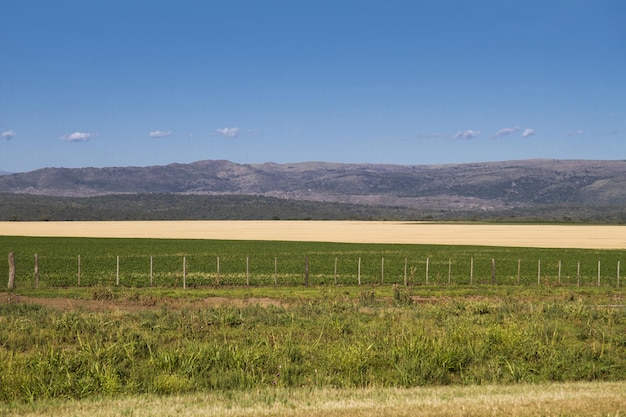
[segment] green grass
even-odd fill
[[[450,297],[426,302],[407,302],[403,297],[380,297],[376,289],[347,294],[318,287],[318,296],[265,307],[259,304],[206,306],[191,304],[169,304],[156,299],[156,305],[134,312],[77,310],[62,312],[23,302],[0,304],[0,401],[21,403],[51,399],[74,399],[145,394],[177,394],[210,391],[235,391],[275,387],[294,388],[298,387],[351,389],[357,388],[503,384],[585,381],[626,381],[626,308],[607,306],[624,299],[624,290],[549,292],[542,290],[497,296]]]
[[[161,287],[183,287],[183,278],[187,287],[250,286],[299,286],[304,284],[306,258],[309,266],[309,284],[316,285],[343,285],[355,285],[359,279],[359,259],[361,259],[360,279],[362,284],[403,284],[406,277],[410,285],[474,285],[491,284],[493,258],[495,262],[496,285],[518,285],[534,285],[595,286],[598,281],[598,262],[600,262],[600,285],[617,286],[617,264],[625,258],[623,250],[587,250],[565,249],[509,248],[463,246],[355,244],[292,242],[134,239],[52,238],[9,237],[0,236],[0,277],[8,273],[8,252],[15,252],[18,286],[34,287],[34,254],[39,256],[40,286],[67,287],[78,285],[78,258],[80,254],[80,286],[117,285],[129,287],[145,287],[150,285],[150,260],[152,256],[153,285]],[[186,261],[187,273],[183,275],[183,257]],[[118,256],[120,260],[119,276],[116,269]]]

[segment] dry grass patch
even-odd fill
[[[159,416],[193,417],[200,416],[292,416],[359,417],[416,416],[501,416],[518,417],[559,416],[621,416],[626,410],[626,382],[602,383],[603,382],[497,386],[456,386],[403,389],[396,388],[335,390],[329,389],[288,389],[274,388],[246,391],[207,392],[197,394],[177,396],[139,396],[113,400],[91,400],[62,403],[58,402],[39,403],[13,408],[0,405],[0,414],[28,417],[38,417],[46,415],[62,415],[79,417],[128,416],[140,417]]]

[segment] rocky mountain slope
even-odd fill
[[[53,196],[85,197],[118,194],[163,193],[168,194],[234,195],[250,195],[309,201],[429,208],[443,207],[462,210],[499,210],[509,208],[559,204],[614,206],[626,204],[626,161],[558,160],[535,160],[439,165],[389,165],[312,162],[285,164],[239,164],[227,161],[209,160],[186,164],[144,167],[82,168],[48,168],[0,177],[0,193],[20,193]]]

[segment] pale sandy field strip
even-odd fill
[[[270,240],[361,243],[422,244],[465,245],[557,248],[626,249],[626,226],[598,225],[534,225],[427,223],[423,222],[343,221],[129,221],[111,222],[0,222],[0,236],[102,237],[135,238],[208,239],[223,240]]]
[[[452,416],[473,417],[489,416],[494,417],[616,417],[623,416],[626,405],[626,399],[623,394],[626,387],[624,382],[595,382],[536,384],[455,386],[430,386],[410,388],[388,387],[342,389],[281,388],[277,387],[245,390],[237,393],[212,391],[179,395],[147,395],[113,398],[102,398],[63,402],[6,406],[0,403],[0,414],[26,417],[61,416],[86,417],[132,416],[137,417],[203,417],[212,416],[247,417],[415,417],[448,417]]]

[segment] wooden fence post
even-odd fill
[[[77,263],[78,263],[77,276],[77,281],[79,287],[81,283],[81,256],[79,253]]]
[[[517,277],[517,285],[521,284],[520,283],[521,264],[521,259],[518,259]]]
[[[384,283],[384,256],[381,261],[381,285],[385,284]]]
[[[425,282],[427,286],[429,283],[429,258],[427,258],[426,261],[426,267]]]
[[[183,289],[186,289],[186,285],[187,269],[187,263],[186,256],[183,256]]]
[[[537,280],[538,278],[537,285],[540,286],[541,284],[541,262],[542,261],[538,260],[538,273]]]
[[[360,287],[361,283],[361,257],[359,257],[358,262],[358,275],[357,273],[358,279],[358,284]]]
[[[150,287],[154,286],[153,285],[153,256],[150,256]]]
[[[220,284],[220,258],[221,257],[217,256],[216,269],[217,267],[216,285],[217,286],[221,285]]]
[[[334,268],[334,280],[336,286],[337,284],[337,265],[338,261],[337,257],[335,257]]]
[[[405,256],[404,263],[404,286],[406,287],[408,285],[407,276],[407,259]]]
[[[38,254],[35,254],[34,257],[35,263],[34,267],[35,283],[35,287],[38,288],[39,286],[40,275],[39,272],[39,261]]]
[[[492,258],[492,260],[491,265],[492,263],[491,284],[494,285],[495,285],[496,281],[496,269],[495,258]]]
[[[580,286],[580,261],[578,261],[577,264],[577,286]]]
[[[308,256],[309,255],[305,256],[305,278],[304,285],[307,286],[309,285],[309,261]]]
[[[120,258],[121,257],[117,256],[116,261],[116,285],[119,286],[120,268]]]
[[[601,264],[600,260],[598,260],[597,275],[597,286],[599,287],[601,284]]]
[[[475,259],[471,258],[470,267],[470,285],[473,285],[473,276],[474,264],[474,260]]]
[[[449,263],[448,267],[449,265],[448,272],[448,283],[450,286],[451,282],[451,258],[449,258]]]
[[[560,259],[558,262],[558,282],[557,280],[559,287],[561,284],[561,269],[562,264]]]
[[[277,286],[277,257],[275,257],[274,262],[274,285]]]
[[[15,289],[15,277],[16,273],[15,264],[14,253],[10,252],[8,255],[9,276],[8,279],[8,289],[11,290]]]
[[[620,261],[617,261],[617,282],[616,286],[619,287],[620,285]]]
[[[246,260],[246,285],[249,286],[249,258],[247,255]]]

